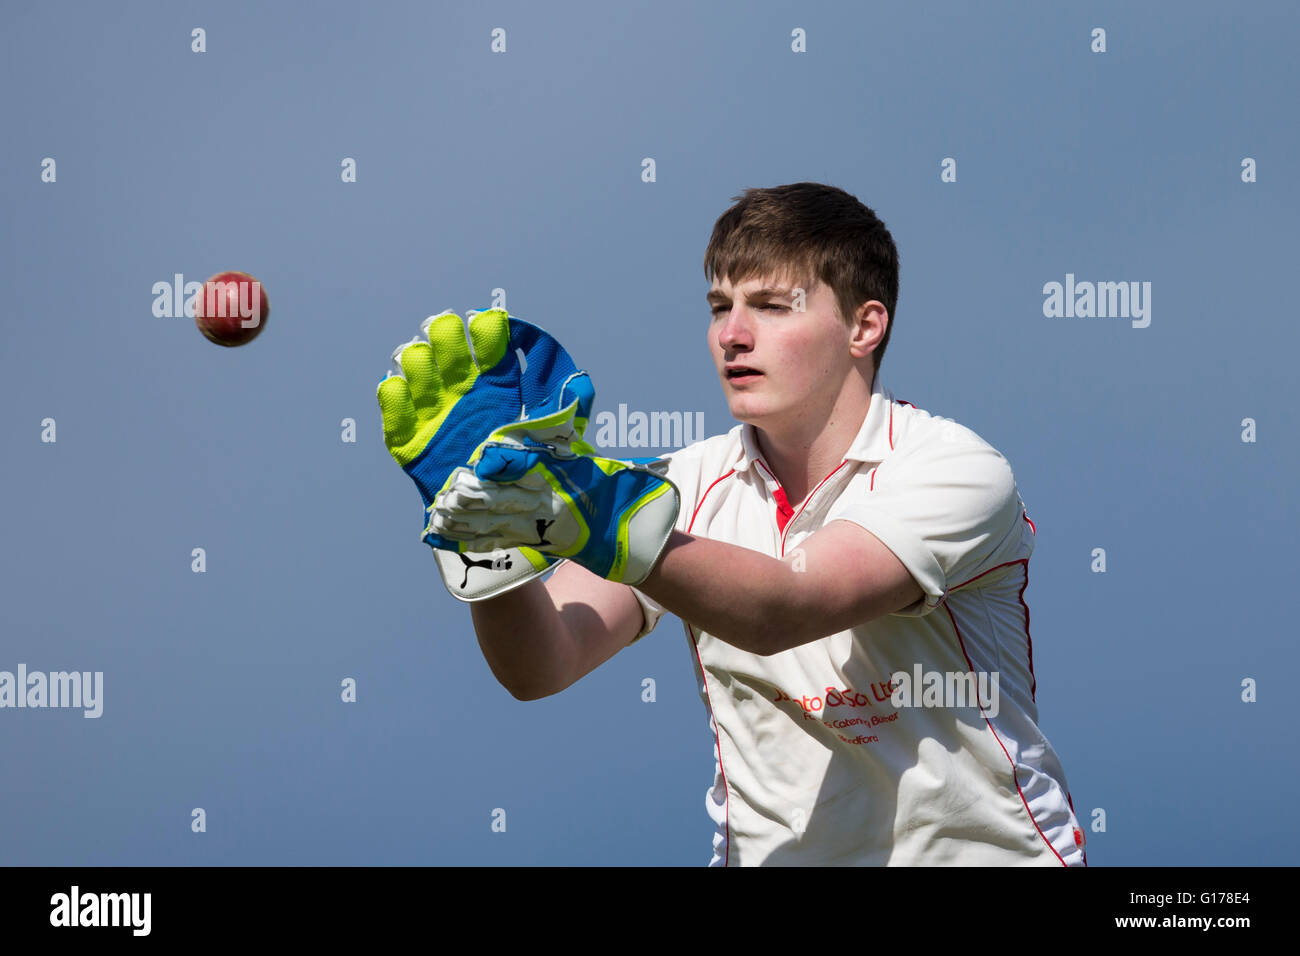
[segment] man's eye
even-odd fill
[[[772,303],[758,304],[754,306],[757,310],[764,311],[773,311],[784,312],[789,311],[790,307],[784,305]],[[730,306],[719,305],[711,307],[711,313],[715,316],[722,312],[729,311]]]

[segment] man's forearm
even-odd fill
[[[564,676],[566,664],[565,626],[543,581],[538,577],[497,597],[470,604],[472,620],[481,650],[495,677],[512,695],[521,700],[531,700],[547,696],[567,686]]]
[[[807,574],[795,569],[792,564],[756,551],[675,531],[650,575],[637,587],[677,616],[736,647],[758,654],[770,654],[833,632],[818,614],[816,585]]]

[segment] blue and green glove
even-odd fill
[[[557,558],[566,558],[609,580],[632,585],[641,584],[657,562],[675,526],[681,499],[676,486],[664,476],[667,463],[646,459],[627,461],[599,457],[574,425],[581,406],[576,399],[559,411],[503,426],[476,450],[464,467],[456,470],[434,502],[429,528],[442,538],[455,540],[476,551],[523,546]]]
[[[562,409],[567,412],[572,441],[581,441],[595,396],[588,374],[578,370],[565,349],[544,330],[508,315],[504,310],[494,309],[470,314],[468,342],[460,316],[448,311],[431,317],[421,325],[422,335],[398,347],[392,355],[402,372],[387,376],[377,387],[386,447],[415,483],[429,513],[433,501],[455,471],[495,429],[525,417],[544,418]],[[426,523],[421,538],[434,547],[444,581],[453,595],[469,602],[505,592],[544,571],[559,559],[531,548],[490,549],[483,554],[440,535]],[[522,369],[515,351],[525,357]]]

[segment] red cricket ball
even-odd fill
[[[213,276],[206,281],[196,298],[194,311],[197,327],[211,342],[228,347],[240,346],[249,342],[262,331],[269,313],[269,300],[260,280],[244,272],[228,271]]]

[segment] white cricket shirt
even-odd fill
[[[715,740],[716,772],[705,803],[716,826],[711,865],[1086,865],[1084,842],[1058,756],[1039,729],[1025,588],[1035,532],[1006,459],[971,430],[895,399],[877,378],[867,415],[844,460],[794,511],[759,451],[752,427],[745,424],[662,457],[683,498],[677,529],[782,557],[833,519],[854,521],[880,539],[908,569],[926,595],[907,609],[765,658],[738,649],[687,623],[687,636]],[[646,621],[639,637],[651,632],[666,609],[634,588]]]

